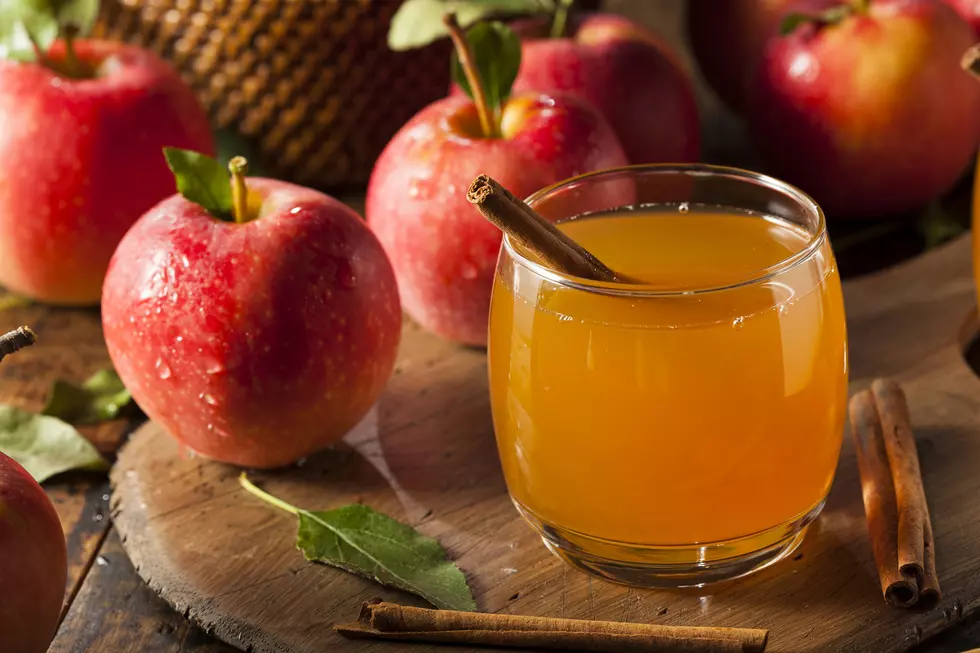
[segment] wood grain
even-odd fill
[[[103,340],[98,310],[59,310],[35,304],[0,310],[0,332],[28,324],[39,335],[37,344],[5,359],[0,368],[0,402],[35,411],[43,407],[52,383],[57,378],[79,381],[110,364]],[[44,486],[58,513],[67,539],[69,567],[66,590],[66,607],[75,595],[108,529],[108,483],[104,473],[63,474],[47,482]],[[111,460],[130,426],[122,419],[98,425],[85,427],[80,430]],[[5,296],[0,289],[0,302]]]
[[[484,353],[455,347],[407,326],[398,371],[374,412],[340,445],[291,470],[254,475],[265,488],[299,506],[327,509],[358,500],[412,524],[443,543],[470,578],[482,611],[687,625],[771,628],[770,651],[904,651],[980,608],[980,586],[975,553],[980,536],[980,476],[975,472],[980,453],[980,382],[963,360],[962,347],[974,301],[968,241],[961,239],[903,266],[845,285],[854,387],[879,374],[897,377],[908,394],[936,534],[939,571],[947,597],[930,612],[894,611],[882,601],[867,535],[853,451],[847,439],[828,507],[793,558],[745,580],[701,591],[668,592],[625,588],[574,571],[549,554],[510,505],[499,469],[489,416]],[[368,644],[340,639],[329,631],[333,623],[353,620],[361,601],[377,596],[406,603],[413,599],[333,569],[306,563],[294,547],[295,521],[240,491],[234,468],[188,456],[154,424],[147,424],[125,446],[112,474],[112,509],[125,546],[142,577],[172,605],[226,641],[257,651],[371,650]]]
[[[228,653],[235,650],[208,637],[151,592],[133,571],[114,531],[111,531],[52,645],[49,653],[77,653],[99,651],[111,652],[138,651],[157,653]]]

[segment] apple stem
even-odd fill
[[[566,29],[569,13],[574,0],[558,0],[556,6],[550,34],[550,38],[563,38]]]
[[[262,490],[253,484],[247,477],[246,472],[241,472],[239,479],[240,485],[248,492],[269,503],[281,509],[294,515],[299,515],[299,509],[292,505]]]
[[[19,327],[18,329],[9,332],[0,336],[0,361],[6,356],[15,352],[25,347],[32,345],[36,342],[36,336],[32,330],[28,327]]]
[[[961,60],[961,64],[963,69],[980,79],[980,44],[977,44],[968,49]]]
[[[231,176],[233,212],[234,221],[240,225],[248,221],[248,208],[247,187],[245,179],[247,171],[247,160],[241,156],[236,156],[229,161],[228,166]]]
[[[80,63],[74,48],[74,40],[78,30],[74,25],[66,25],[64,29],[65,55],[65,65],[66,71],[70,77],[77,77],[81,76]]]
[[[443,21],[449,31],[449,35],[455,47],[460,63],[470,87],[476,106],[484,137],[495,138],[499,136],[499,130],[494,111],[490,104],[486,94],[485,88],[468,41],[465,34],[460,26],[454,13],[449,13],[444,16]]]

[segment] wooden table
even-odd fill
[[[69,567],[65,609],[61,626],[50,650],[54,652],[115,653],[125,651],[142,651],[146,653],[225,653],[235,650],[214,640],[168,606],[144,585],[124,552],[109,515],[107,478],[98,474],[66,474],[45,485],[58,510],[68,541]],[[47,335],[44,344],[34,352],[26,351],[0,368],[0,401],[38,410],[54,377],[80,379],[106,364],[105,352],[98,335],[98,311],[66,310],[30,307],[0,311],[0,331],[27,322]],[[940,240],[935,224],[912,219],[903,222],[835,224],[831,230],[843,274],[849,277],[879,268],[922,251],[929,241]],[[706,161],[752,164],[752,158],[746,155],[745,138],[736,120],[720,110],[716,99],[699,83],[699,93],[706,123]],[[669,0],[607,0],[606,7],[656,27],[680,48],[690,65],[690,60],[683,46],[681,19],[683,4]],[[916,649],[921,653],[955,653],[980,646],[980,618],[955,628]],[[84,431],[106,454],[111,456],[135,424],[120,421]],[[953,224],[940,225],[940,230],[965,226],[967,214],[961,210]],[[958,192],[961,206],[968,201],[968,184]],[[55,366],[44,353],[60,349]],[[360,209],[360,198],[349,198]]]

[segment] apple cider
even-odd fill
[[[841,442],[847,399],[846,335],[840,282],[828,240],[797,225],[774,217],[703,204],[682,204],[600,212],[558,223],[560,228],[614,270],[647,284],[615,285],[563,277],[506,243],[498,270],[491,305],[489,360],[492,412],[503,469],[512,499],[554,550],[571,549],[573,560],[595,571],[596,559],[623,563],[616,551],[630,550],[627,563],[699,564],[698,558],[736,556],[773,546],[804,528],[817,514],[832,484]]]

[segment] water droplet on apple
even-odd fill
[[[166,269],[166,275],[169,283],[173,285],[176,281],[176,271],[174,267],[168,265]]]
[[[689,211],[689,207],[688,203],[684,202],[679,205],[678,209],[680,213],[688,213]]]
[[[291,209],[290,210],[290,214],[294,214],[292,215],[298,214],[302,209],[298,206]]]
[[[225,371],[225,367],[222,362],[216,359],[211,359],[213,360],[208,361],[205,368],[206,373],[210,375],[214,375],[222,373]]]
[[[180,254],[180,260],[182,265],[185,269],[190,267],[190,263],[188,258],[187,257],[187,256],[182,254],[181,256]]]
[[[128,320],[130,324],[135,324],[136,320],[136,318],[134,315],[130,315]]]
[[[166,380],[172,377],[172,371],[165,361],[162,358],[158,358],[155,364],[156,371],[158,376],[161,380]]]
[[[421,190],[418,182],[412,182],[409,188],[409,196],[413,198],[418,198],[421,193]]]
[[[208,423],[206,426],[206,430],[209,431],[209,432],[214,430],[214,427],[212,423]]]
[[[219,402],[216,398],[211,395],[206,393],[203,393],[198,396],[206,403],[211,406],[218,406]]]
[[[477,268],[473,265],[469,263],[465,263],[461,270],[461,276],[465,279],[470,280],[474,279],[478,276],[478,272]]]
[[[183,342],[183,337],[181,336],[176,336],[174,340],[175,345]]]
[[[176,292],[172,292],[170,296],[170,301],[176,303],[178,300],[178,295]]]

